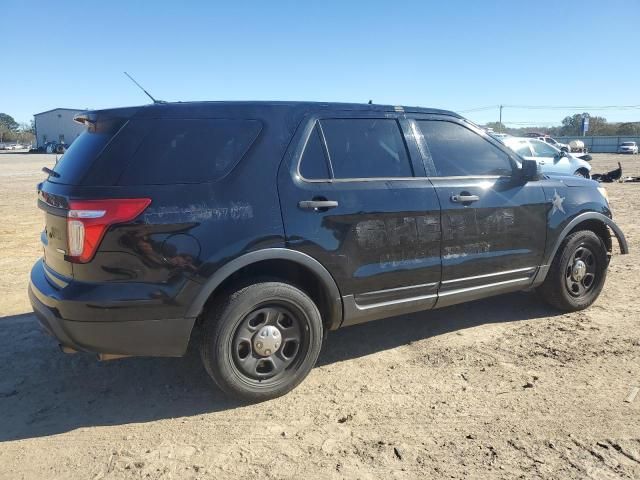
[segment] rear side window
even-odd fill
[[[396,120],[390,119],[366,119],[329,119],[321,120],[320,124],[326,141],[331,165],[336,179],[373,178],[412,177],[413,174],[401,131]]]
[[[310,135],[304,150],[300,165],[300,174],[306,179],[329,179],[330,176],[323,146],[318,126],[316,125]]]
[[[434,165],[436,170],[436,176],[482,176],[509,175],[513,172],[508,155],[471,130],[459,124],[447,121],[418,121],[417,123],[424,137]]]
[[[140,185],[186,183],[203,183],[219,179],[227,174],[245,154],[258,135],[261,129],[261,123],[257,120],[213,119],[168,119],[144,120],[140,122],[149,122],[151,126],[150,130],[131,159],[124,171],[119,183],[125,185]]]

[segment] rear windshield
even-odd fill
[[[124,123],[123,119],[110,119],[98,121],[94,123],[73,142],[57,163],[53,170],[59,175],[57,176],[50,176],[49,181],[66,184],[75,185],[80,184],[83,178],[93,163]]]
[[[241,159],[255,140],[261,129],[261,123],[256,120],[218,119],[164,119],[148,120],[132,120],[151,124],[150,130],[126,166],[118,183],[122,185],[143,185],[189,183],[202,183],[216,180],[225,176]]]

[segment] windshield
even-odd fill
[[[635,142],[624,142],[623,141],[622,146],[635,146]]]

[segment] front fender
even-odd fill
[[[564,240],[575,227],[586,221],[596,220],[601,222],[611,229],[618,241],[621,254],[629,254],[629,249],[627,241],[620,227],[610,218],[602,213],[594,212],[586,212],[578,215],[571,220],[564,228],[559,235],[553,247],[549,252],[545,252],[545,260],[534,280],[534,287],[543,282],[551,264],[560,246]]]

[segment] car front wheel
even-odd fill
[[[308,295],[291,284],[279,282],[260,282],[239,288],[224,297],[210,308],[205,323],[201,343],[201,357],[206,370],[220,388],[229,395],[251,402],[262,401],[284,395],[298,385],[308,374],[316,362],[320,352],[323,334],[322,320],[318,308]]]
[[[597,299],[605,283],[608,264],[608,255],[606,247],[601,238],[593,232],[584,230],[570,234],[562,243],[555,256],[544,282],[537,290],[540,295],[549,305],[564,311],[575,311],[587,308]]]

